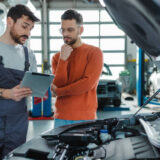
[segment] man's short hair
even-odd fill
[[[82,15],[75,10],[73,9],[69,9],[65,11],[61,17],[61,20],[72,20],[72,19],[76,20],[76,22],[78,25],[82,25],[83,23],[83,19]]]
[[[24,15],[24,16],[28,16],[31,21],[36,22],[40,21],[33,13],[28,7],[24,5],[18,4],[18,5],[11,7],[8,12],[7,17],[11,17],[14,21],[15,22]]]

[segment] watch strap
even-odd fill
[[[4,97],[3,96],[3,93],[4,89],[2,88],[0,88],[0,98]]]

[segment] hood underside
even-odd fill
[[[156,57],[160,55],[160,1],[158,0],[104,0],[106,10],[109,13],[113,20],[119,28],[123,30],[133,41],[149,55]]]

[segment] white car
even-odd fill
[[[153,72],[150,77],[149,80],[149,95],[152,96],[159,88],[160,90],[160,70],[157,70],[157,68],[153,68]],[[160,98],[160,92],[156,97],[156,98]]]

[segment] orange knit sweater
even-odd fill
[[[64,61],[60,59],[59,58],[60,53],[55,54],[52,59],[52,69],[53,73],[55,76],[53,83],[57,86],[56,92],[57,96],[55,106],[55,118],[67,120],[92,120],[97,118],[96,114],[97,108],[97,96],[96,94],[97,86],[101,72],[102,72],[103,62],[103,58],[101,50],[98,48],[90,45],[84,44],[81,45],[81,46],[73,50],[68,60]]]

